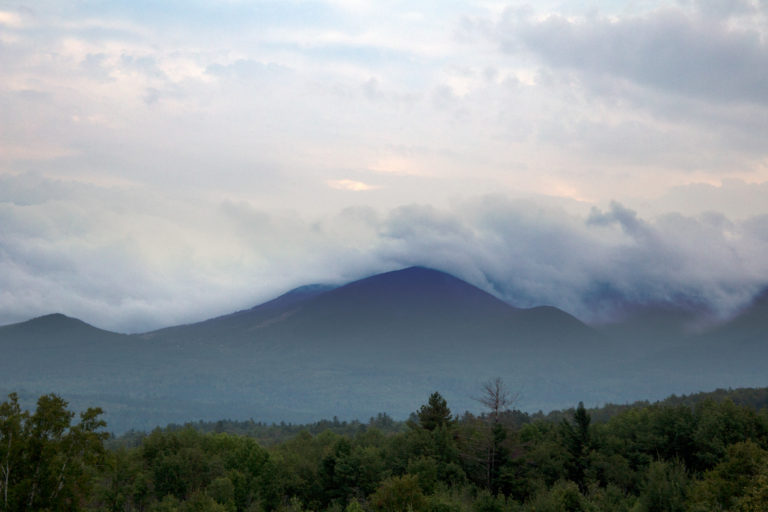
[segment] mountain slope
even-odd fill
[[[695,345],[693,358],[702,368],[712,372],[725,370],[738,371],[743,374],[765,375],[765,368],[768,363],[768,290],[764,290],[750,305],[729,321],[697,336],[693,341]]]
[[[151,340],[163,340],[167,342],[208,344],[227,337],[237,337],[239,332],[245,331],[252,332],[276,322],[284,320],[301,308],[303,304],[322,294],[336,287],[328,285],[314,284],[295,288],[276,298],[248,309],[190,324],[169,327],[138,335],[144,339]]]
[[[72,318],[59,313],[54,313],[11,325],[0,326],[0,343],[9,346],[18,343],[26,343],[30,344],[63,342],[71,338],[83,343],[103,340],[104,339],[121,337],[117,334],[97,328],[78,319]]]
[[[581,400],[591,404],[610,401],[616,403],[725,386],[760,385],[755,369],[766,361],[749,346],[764,347],[766,300],[762,300],[721,329],[680,343],[676,352],[646,354],[627,348],[655,331],[625,326],[623,333],[636,336],[623,343],[609,331],[598,332],[557,308],[545,306],[520,310],[449,274],[420,266],[368,277],[339,287],[316,285],[299,288],[253,308],[199,322],[136,335],[110,333],[62,315],[52,315],[0,328],[0,392],[23,389],[29,394],[56,391],[73,401],[73,406],[102,405],[108,412],[108,420],[115,430],[196,419],[253,418],[264,421],[311,421],[331,413],[363,419],[384,410],[400,418],[415,410],[420,400],[438,388],[457,410],[478,408],[470,397],[486,379],[500,376],[522,396],[519,407],[542,409],[568,407]],[[725,363],[702,372],[701,365],[714,363],[686,345],[694,342],[724,347],[739,343],[751,350],[751,361],[722,357]],[[672,332],[662,325],[660,332]]]
[[[387,349],[400,352],[427,351],[470,348],[473,352],[513,344],[519,349],[525,349],[535,341],[539,350],[544,346],[566,350],[570,344],[592,340],[595,332],[575,318],[555,308],[517,309],[481,290],[446,273],[421,267],[413,267],[366,278],[332,289],[315,288],[297,298],[285,296],[246,311],[187,326],[175,327],[144,335],[159,342],[190,343],[195,342],[216,343],[230,348],[244,344],[263,349],[271,346],[277,350],[300,349],[307,352],[333,350]]]
[[[735,317],[723,325],[716,328],[708,335],[714,339],[727,340],[727,343],[735,344],[758,345],[768,350],[768,289],[764,289],[755,299],[752,303]]]

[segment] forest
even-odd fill
[[[166,426],[147,433],[133,432],[111,437],[97,407],[75,414],[64,399],[54,394],[40,396],[33,411],[23,410],[15,393],[0,405],[0,510],[216,511],[461,512],[530,511],[768,511],[768,388],[731,390],[625,405],[586,409],[582,403],[572,409],[531,415],[514,409],[515,397],[499,378],[486,384],[477,398],[485,412],[454,414],[439,392],[432,393],[407,421],[399,422],[382,413],[366,422],[330,420],[308,425],[270,424],[225,421]]]

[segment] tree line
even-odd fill
[[[534,511],[768,511],[768,412],[721,397],[699,401],[674,400],[670,402],[624,407],[598,422],[600,411],[589,411],[581,404],[566,413],[533,416],[511,409],[515,399],[498,379],[487,384],[478,399],[487,409],[482,415],[455,415],[438,391],[434,394],[402,425],[383,415],[371,423],[319,422],[328,428],[304,429],[266,445],[248,435],[176,426],[108,441],[100,409],[89,409],[76,417],[56,394],[40,396],[35,411],[24,411],[13,393],[0,406],[0,510],[219,511],[457,512]]]

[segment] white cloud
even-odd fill
[[[12,28],[19,28],[23,26],[23,22],[22,17],[19,13],[7,11],[0,11],[0,25]]]
[[[500,195],[471,198],[448,207],[413,204],[382,212],[368,207],[346,208],[333,215],[305,216],[295,212],[259,208],[248,202],[218,201],[161,194],[142,187],[98,186],[26,174],[0,177],[0,298],[1,324],[59,311],[114,330],[135,331],[197,320],[241,309],[269,299],[294,286],[316,282],[344,282],[378,272],[414,265],[427,265],[451,272],[521,307],[552,303],[587,320],[599,320],[627,304],[696,304],[724,315],[736,309],[768,282],[768,264],[763,257],[768,249],[765,215],[739,220],[719,214],[644,216],[615,202],[604,210],[553,198],[510,199]]]
[[[511,49],[517,49],[521,45],[553,66],[578,70],[590,74],[605,74],[628,80],[677,95],[704,97],[713,102],[742,102],[768,104],[768,95],[763,85],[768,77],[768,45],[763,37],[768,31],[768,25],[731,23],[729,16],[702,16],[699,11],[667,6],[636,16],[595,16],[575,17],[553,14],[542,17],[506,17],[498,29],[502,44]]]
[[[334,189],[343,190],[354,191],[356,192],[373,190],[379,187],[362,182],[353,180],[345,179],[341,179],[339,180],[332,180],[328,181],[328,186]]]
[[[42,0],[22,9],[4,9],[0,15],[0,118],[4,119],[0,156],[3,286],[6,321],[60,308],[108,327],[134,329],[225,312],[307,281],[348,279],[406,264],[433,263],[521,303],[550,302],[585,313],[599,285],[636,300],[661,300],[676,293],[711,292],[719,304],[734,304],[766,276],[757,256],[764,247],[765,184],[768,180],[768,104],[765,100],[766,8],[759,2],[596,2],[588,13],[580,3],[540,2],[524,9],[520,3],[225,2],[214,6],[173,2],[138,8],[132,4],[68,4]],[[612,201],[635,214],[649,236],[641,242],[619,229],[631,217]],[[492,193],[504,197],[537,197],[529,203],[496,199],[488,207],[473,199]],[[662,272],[668,262],[685,262],[678,276]],[[697,250],[711,240],[717,245],[711,253]],[[243,282],[262,284],[258,297]],[[673,241],[675,235],[691,243],[692,250]],[[587,226],[591,205],[600,208]]]

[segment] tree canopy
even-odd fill
[[[313,434],[306,430],[266,446],[246,435],[202,430],[194,426],[159,428],[147,434],[134,433],[125,441],[111,440],[107,449],[99,409],[89,409],[76,417],[62,398],[52,394],[40,397],[34,412],[24,411],[14,393],[0,405],[0,511],[30,510],[187,511],[373,512],[411,510],[415,512],[652,511],[768,511],[768,412],[725,400],[706,400],[695,403],[638,404],[606,417],[605,410],[578,407],[549,416],[502,410],[478,416],[467,413],[460,418],[453,417],[445,399],[435,391],[418,410],[409,428],[382,430],[391,420],[357,424],[352,432],[338,422],[327,422],[328,429]]]

